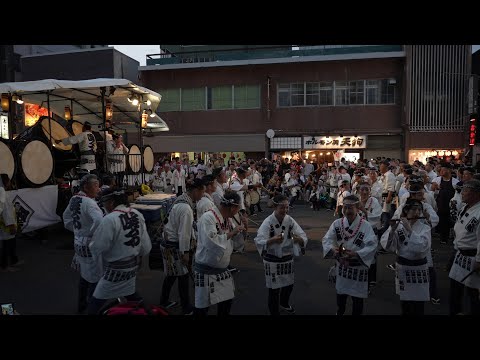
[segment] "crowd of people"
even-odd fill
[[[244,251],[250,220],[262,210],[261,203],[273,209],[273,213],[263,221],[253,239],[264,266],[269,310],[272,315],[296,312],[289,300],[294,284],[294,257],[305,255],[308,239],[301,227],[289,214],[300,198],[314,211],[331,211],[335,218],[322,240],[324,258],[335,261],[329,277],[335,284],[337,295],[337,315],[345,314],[348,295],[352,298],[353,315],[363,314],[363,301],[376,285],[377,255],[388,251],[396,254],[396,262],[387,266],[396,272],[396,292],[400,298],[402,314],[423,315],[425,302],[440,303],[436,287],[436,276],[433,264],[432,234],[438,233],[441,244],[450,246],[453,238],[452,256],[449,265],[450,289],[450,315],[462,313],[463,294],[466,287],[471,314],[479,314],[480,262],[480,180],[476,170],[452,158],[441,159],[429,158],[424,164],[416,160],[412,165],[396,159],[382,158],[352,162],[343,160],[333,164],[320,164],[305,160],[284,161],[225,159],[218,157],[208,162],[173,159],[161,159],[155,166],[155,173],[149,184],[153,191],[176,194],[176,200],[167,214],[162,233],[161,249],[165,275],[159,304],[168,309],[178,304],[169,297],[177,278],[182,314],[207,315],[209,307],[218,304],[218,315],[228,315],[235,295],[233,273],[238,270],[229,263],[233,253]],[[80,181],[80,191],[73,196],[63,215],[65,227],[74,233],[75,254],[72,266],[80,271],[78,311],[96,315],[107,300],[123,296],[133,300],[140,298],[135,283],[142,256],[149,254],[152,246],[143,214],[129,206],[125,192],[110,178],[100,180],[95,174],[88,174]],[[10,235],[16,231],[9,212],[2,209],[4,226]],[[190,304],[189,289],[190,280],[195,284],[195,304]],[[120,140],[112,139],[120,144],[118,152],[123,152]]]

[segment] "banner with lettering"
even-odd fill
[[[311,136],[303,135],[303,149],[309,150],[310,149],[365,149],[367,146],[367,135],[341,136]]]
[[[56,213],[58,194],[58,186],[54,185],[50,185],[39,188],[27,188],[9,191],[6,192],[7,196],[7,200],[12,202],[16,210],[17,217],[17,221],[21,227],[23,233],[29,232],[43,228],[47,226],[52,225],[61,221],[61,219]]]

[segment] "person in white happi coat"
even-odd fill
[[[363,311],[363,299],[368,297],[368,269],[373,261],[377,250],[378,243],[378,239],[371,225],[363,218],[358,214],[359,200],[356,196],[352,195],[344,199],[343,210],[344,217],[336,220],[332,224],[322,241],[324,258],[332,258],[336,260],[335,266],[337,299],[337,315],[344,315],[346,308],[347,297],[352,296],[353,308],[352,315],[361,315]]]
[[[203,197],[205,189],[203,180],[199,179],[194,179],[187,187],[187,192],[177,197],[168,214],[165,223],[161,248],[163,258],[165,278],[163,282],[160,304],[167,308],[175,306],[177,302],[169,300],[171,289],[178,277],[178,287],[183,314],[190,314],[193,310],[190,304],[189,295],[189,276],[192,256],[192,252],[195,247],[196,238],[194,226],[196,227],[195,221],[196,203]]]
[[[419,219],[424,217],[424,212],[422,202],[416,199],[410,198],[403,206],[400,219],[392,218],[390,226],[382,236],[381,241],[381,245],[385,250],[397,253],[396,266],[396,293],[400,296],[402,315],[424,315],[424,302],[430,300],[428,265],[427,256],[430,252],[431,242],[431,226]]]
[[[369,177],[371,185],[371,196],[372,196],[377,199],[380,205],[382,205],[382,194],[383,190],[382,183],[379,181],[376,168],[375,169],[374,167],[369,169]]]
[[[382,226],[379,230],[380,237],[386,230],[389,226],[389,221],[396,210],[394,200],[396,194],[395,191],[396,179],[394,174],[389,170],[390,162],[386,160],[380,164],[381,182],[383,187],[382,192],[382,209],[381,222]]]
[[[292,217],[288,215],[289,202],[287,197],[283,195],[276,195],[273,200],[274,208],[274,212],[264,220],[260,227],[254,240],[258,251],[262,258],[265,270],[266,286],[269,290],[268,295],[268,306],[271,315],[279,315],[280,308],[288,313],[295,314],[295,310],[289,301],[293,289],[294,279],[294,256],[299,256],[305,253],[305,248],[308,241],[307,237],[304,231]]]
[[[439,224],[439,217],[434,209],[425,198],[425,189],[422,182],[413,182],[409,187],[409,196],[405,198],[405,201],[401,202],[400,206],[393,215],[392,219],[400,219],[404,205],[408,199],[415,199],[422,202],[423,208],[423,213],[421,221],[428,225],[433,229]],[[429,285],[430,299],[434,305],[440,304],[440,299],[438,296],[436,281],[436,273],[433,262],[433,257],[430,248],[427,254],[427,259],[429,274]],[[388,267],[392,270],[392,265]]]
[[[480,302],[479,298],[480,284],[480,195],[480,180],[475,179],[463,183],[462,194],[462,200],[466,205],[461,209],[454,227],[455,236],[454,245],[456,253],[449,275],[450,279],[450,315],[455,315],[462,312],[463,297],[465,288],[469,299],[471,315],[480,315]]]
[[[171,170],[169,163],[165,163],[164,168],[161,174],[162,178],[164,179],[165,187],[165,193],[170,194],[174,193],[173,192],[173,174]]]
[[[427,203],[432,207],[434,211],[437,211],[437,205],[432,192],[426,190],[425,188],[423,179],[418,176],[412,174],[408,180],[408,181],[406,189],[406,193],[399,194],[399,205],[403,205],[410,196],[410,194],[409,187],[419,185],[423,186],[423,190],[422,194],[424,198],[420,201]]]
[[[182,195],[186,190],[186,177],[187,177],[186,173],[184,169],[180,163],[176,164],[176,168],[173,172],[173,185],[174,183],[173,189],[174,193],[178,196]]]
[[[61,141],[65,145],[79,144],[79,147],[81,159],[80,164],[80,168],[85,170],[90,171],[96,170],[95,154],[97,150],[97,145],[95,137],[91,131],[91,124],[88,122],[84,122],[82,129],[82,133],[74,136],[59,140],[54,140],[58,145]]]
[[[235,191],[227,191],[223,196],[219,207],[214,207],[205,212],[198,220],[198,237],[194,268],[195,290],[195,311],[197,316],[206,316],[210,306],[217,303],[217,315],[222,316],[229,315],[235,290],[231,272],[228,268],[233,250],[232,238],[244,230],[243,224],[234,228],[232,218],[240,210],[240,196]]]
[[[74,233],[74,245],[75,253],[72,264],[73,267],[80,272],[80,276],[78,300],[78,312],[80,313],[87,309],[88,303],[94,292],[95,288],[103,273],[102,264],[94,259],[89,247],[93,235],[100,223],[103,217],[103,213],[95,199],[100,191],[98,177],[92,174],[85,176],[81,179],[80,186],[81,191],[72,197],[68,205],[63,214],[64,227]]]
[[[103,305],[110,299],[125,297],[129,301],[138,301],[142,299],[136,292],[136,276],[141,264],[142,257],[149,254],[152,247],[143,215],[138,211],[129,207],[127,195],[122,191],[111,189],[102,196],[102,201],[108,213],[103,219],[93,235],[89,248],[94,259],[104,265],[101,278],[98,283],[88,307],[88,314],[93,315],[98,314]]]
[[[358,210],[360,215],[371,225],[373,230],[376,235],[378,234],[378,230],[381,226],[380,221],[381,214],[382,212],[382,208],[377,199],[371,196],[371,187],[368,182],[364,181],[359,183],[357,188],[360,195]],[[376,285],[377,271],[377,262],[376,264],[377,252],[373,261],[369,268],[368,275],[368,284],[369,288],[370,288]]]
[[[126,171],[126,158],[129,153],[129,149],[124,145],[123,140],[123,136],[119,134],[113,134],[112,137],[112,141],[107,142],[107,157],[109,165],[109,171],[115,176],[116,180],[117,186],[123,187],[123,183]]]
[[[255,164],[251,164],[252,179],[251,184],[255,185],[259,184],[260,186],[258,187],[263,187],[262,181],[262,177]],[[263,212],[260,205],[260,200],[257,204],[251,204],[250,207],[250,215],[253,215],[255,211],[255,205],[257,206],[258,213],[259,212]],[[259,198],[261,198],[261,190],[258,188],[254,190],[251,190],[251,192],[256,191],[258,194]]]
[[[201,179],[204,183],[205,187],[205,191],[203,197],[196,203],[197,219],[199,219],[206,212],[215,207],[216,207],[213,200],[212,195],[216,188],[215,179],[212,175],[206,175]]]
[[[250,185],[245,185],[244,181],[247,175],[247,172],[244,168],[240,167],[236,169],[236,176],[232,176],[232,179],[229,185],[229,189],[235,191],[239,194],[241,201],[239,213],[234,216],[234,220],[238,225],[243,224],[246,230],[248,229],[248,216],[246,211],[245,204],[244,192],[247,190],[251,190],[259,188],[262,184]],[[237,236],[234,240],[234,250],[239,252],[243,252],[245,244],[245,238],[242,236]],[[244,235],[247,235],[245,230]]]
[[[212,176],[214,176],[215,180],[215,190],[212,196],[215,206],[219,207],[220,206],[220,202],[223,197],[225,192],[225,188],[227,188],[227,179],[226,172],[224,171],[222,167],[216,167],[212,172]]]
[[[154,192],[164,192],[166,189],[165,172],[164,174],[163,168],[160,164],[155,172],[153,176],[150,180],[150,186]]]
[[[349,181],[345,180],[342,180],[341,184],[339,186],[339,191],[337,197],[337,202],[336,209],[334,215],[339,217],[339,218],[343,217],[343,213],[342,210],[343,206],[343,202],[345,198],[351,195],[350,190],[350,185]]]

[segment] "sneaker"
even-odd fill
[[[436,305],[440,305],[440,298],[433,298],[433,297],[430,299],[432,304]]]
[[[169,301],[169,303],[164,305],[162,305],[165,309],[169,309],[174,307],[178,305],[178,302],[174,301]]]
[[[285,306],[280,305],[280,309],[281,309],[287,312],[287,313],[294,314],[295,314],[295,309],[290,305],[287,307],[283,307]]]
[[[396,269],[396,268],[395,264],[391,264],[387,265],[387,268],[393,271],[397,270]]]
[[[183,315],[187,316],[191,316],[194,315],[194,311],[192,310],[188,312],[183,314]]]

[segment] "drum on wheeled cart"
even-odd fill
[[[49,144],[51,143],[51,154],[53,158],[54,170],[55,177],[61,177],[68,171],[75,167],[79,161],[78,157],[73,150],[72,145],[65,145],[62,143],[57,144],[55,140],[60,140],[72,136],[59,122],[46,116],[39,119],[34,125],[21,133],[16,139],[17,140],[28,142],[33,141],[41,141],[50,150]],[[42,152],[37,156],[41,157],[44,150],[42,146],[38,144],[34,146]],[[47,155],[43,155],[43,160],[48,162],[45,157]],[[31,159],[36,159],[35,154]],[[21,147],[25,148],[26,144]]]
[[[0,173],[6,173],[10,180],[14,177],[16,165],[14,154],[12,151],[13,145],[12,147],[13,142],[9,140],[5,140],[0,138]]]

